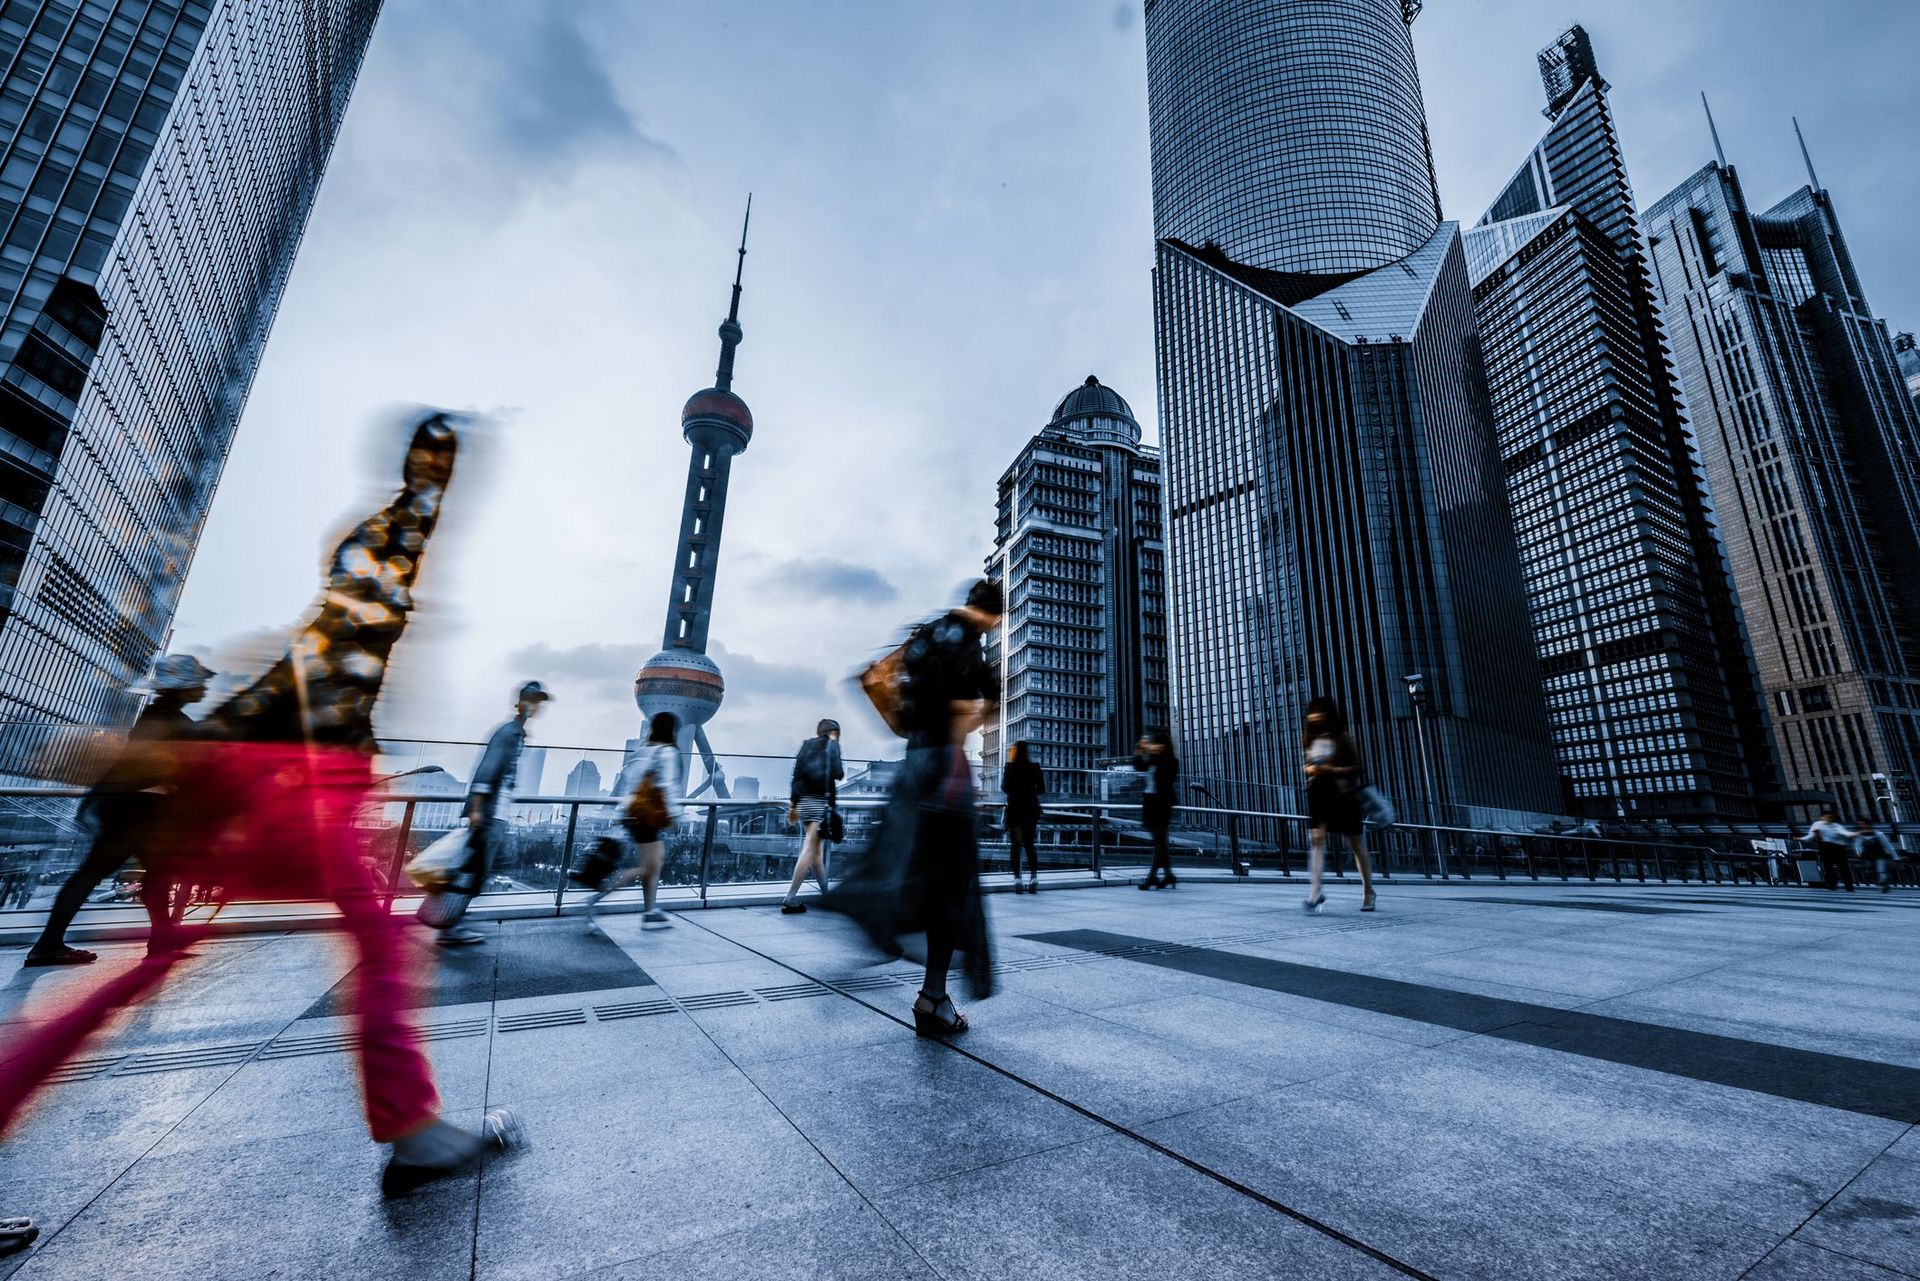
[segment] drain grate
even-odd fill
[[[593,1008],[598,1020],[605,1021],[652,1016],[677,1012],[678,1007],[669,999],[657,998],[643,1001],[598,1005]]]
[[[765,1001],[777,1002],[803,999],[827,995],[829,989],[813,981],[796,984],[755,989],[755,994]]]
[[[64,1065],[56,1072],[49,1076],[48,1083],[57,1084],[90,1080],[108,1073],[130,1057],[124,1054],[75,1060]]]
[[[192,1047],[169,1051],[154,1051],[138,1054],[118,1067],[114,1074],[119,1076],[148,1074],[208,1067],[232,1065],[244,1062],[262,1048],[262,1043],[255,1042],[232,1045]]]
[[[891,976],[878,975],[835,981],[834,986],[843,991],[854,992],[881,990],[899,986],[902,981]]]
[[[276,1060],[358,1050],[360,1041],[356,1033],[345,1032],[277,1038],[263,1049],[258,1057],[262,1060]]]
[[[587,1020],[585,1009],[574,1008],[498,1017],[495,1026],[500,1033],[585,1024]]]
[[[691,1010],[703,1010],[756,1004],[755,999],[751,993],[743,991],[704,994],[680,998],[679,1003],[683,1008]]]

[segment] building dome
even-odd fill
[[[724,697],[724,680],[716,663],[706,655],[689,649],[662,650],[647,661],[635,678],[634,687],[636,704],[647,719],[660,711],[672,712],[680,721],[682,728],[688,730],[707,723],[720,707]]]
[[[1084,383],[1068,393],[1056,405],[1049,427],[1066,430],[1083,437],[1111,440],[1136,447],[1140,444],[1141,430],[1127,402],[1111,388],[1101,383],[1095,375],[1089,374]]]
[[[683,436],[690,442],[707,447],[726,447],[737,453],[745,449],[751,437],[754,425],[751,412],[745,401],[731,391],[718,388],[708,388],[695,393],[684,405],[682,413]]]

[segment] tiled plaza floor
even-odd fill
[[[0,1276],[31,1278],[1055,1278],[1884,1278],[1920,1275],[1920,894],[1489,882],[1390,885],[1376,914],[1360,915],[1354,886],[1334,887],[1324,915],[1302,914],[1297,886],[1187,883],[1169,894],[1109,888],[991,897],[1001,991],[966,1007],[975,1027],[951,1046],[915,1039],[906,1020],[918,974],[910,963],[877,964],[838,917],[752,908],[680,912],[675,928],[643,932],[636,915],[493,922],[483,949],[419,959],[439,972],[424,1020],[448,1113],[471,1122],[486,1106],[515,1106],[531,1143],[407,1200],[383,1202],[376,1187],[384,1152],[365,1137],[338,987],[349,962],[334,939],[306,932],[208,942],[160,998],[129,1015],[0,1147],[0,1213],[34,1215],[44,1234],[31,1253],[0,1261]],[[108,944],[92,972],[18,971],[19,948],[0,952],[0,1048],[79,986],[134,962],[137,944]]]

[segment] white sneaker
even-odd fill
[[[444,947],[459,947],[477,945],[485,942],[485,936],[472,928],[461,925],[456,925],[441,932],[437,939],[438,945]]]

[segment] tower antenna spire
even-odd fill
[[[1706,93],[1701,91],[1701,100],[1706,116],[1713,142],[1717,160],[1722,168],[1727,168],[1726,157]]]
[[[748,193],[744,217],[728,316],[718,330],[722,344],[719,364],[716,373],[715,386],[722,391],[731,391],[735,350],[744,337],[738,318],[748,231],[750,225],[752,193]]]
[[[1793,127],[1813,191],[1819,191],[1823,189],[1817,176],[1804,135],[1801,130],[1797,117],[1793,117]]]

